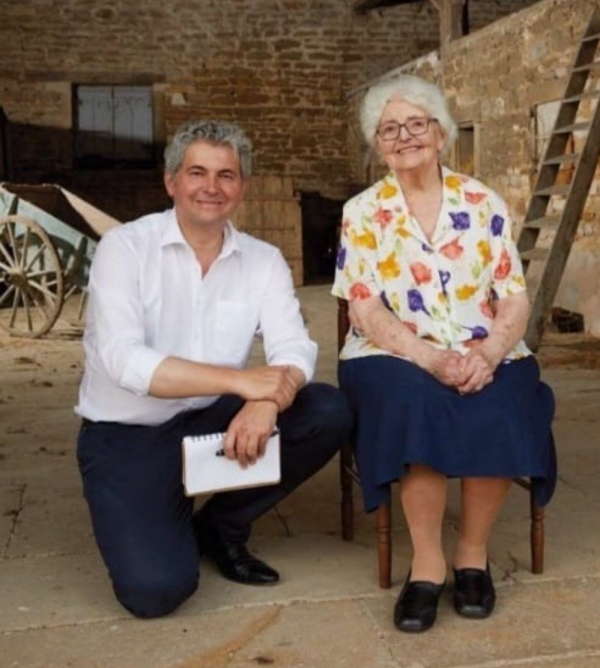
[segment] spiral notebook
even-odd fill
[[[265,454],[254,463],[243,469],[236,460],[230,460],[225,457],[223,448],[225,433],[218,433],[198,436],[190,435],[183,438],[182,446],[183,454],[183,483],[186,496],[191,496],[208,492],[221,491],[280,483],[280,438],[279,431],[275,430],[267,442]]]

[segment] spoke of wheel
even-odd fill
[[[12,309],[10,318],[9,323],[9,327],[13,329],[15,322],[18,311],[18,308],[21,294],[19,290],[15,290],[15,294],[13,300]]]
[[[77,291],[79,287],[76,283],[69,284],[65,291],[65,301],[69,299]]]
[[[42,305],[46,305],[53,308],[55,304],[59,299],[59,295],[52,288],[58,286],[59,280],[54,270],[49,270],[41,271],[34,274],[29,274],[26,289],[30,297]],[[33,280],[33,276],[43,280]]]
[[[9,239],[9,243],[11,247],[12,247],[14,251],[13,258],[16,266],[18,266],[18,262],[17,247],[16,239],[13,232],[13,226],[9,223],[7,223],[6,227]]]
[[[29,261],[26,267],[23,267],[25,273],[28,273],[30,269],[40,256],[41,255],[43,254],[45,249],[43,245],[39,247],[39,248],[32,259]],[[26,251],[25,250],[24,256],[26,255]]]
[[[24,270],[28,251],[28,246],[30,234],[30,228],[27,226],[25,229],[24,239],[22,243],[22,253],[19,265],[22,270],[23,268]]]
[[[0,260],[0,269],[8,273],[9,272],[13,269],[13,266],[12,265],[8,265]]]
[[[17,242],[14,235],[12,225],[8,222],[6,226],[6,231],[8,235],[8,240],[10,244],[13,248],[17,248]]]
[[[9,265],[12,269],[15,265],[15,259],[14,255],[9,252],[0,237],[0,251],[4,256],[6,259]]]
[[[46,276],[52,276],[56,277],[57,275],[55,269],[49,268],[51,269],[42,269],[32,272],[27,273],[27,279],[36,278],[42,278]],[[56,283],[58,279],[54,278],[54,283]]]
[[[40,299],[35,293],[30,290],[30,286],[25,286],[20,292],[22,306],[25,312],[28,328],[31,332],[33,328],[33,321],[32,317],[33,311],[32,307],[34,306],[45,321],[49,320],[46,307],[47,302],[44,298]]]
[[[27,324],[29,331],[33,331],[33,322],[30,307],[29,296],[28,291],[29,290],[25,289],[22,294],[22,298],[24,307]]]
[[[6,291],[0,298],[0,306],[2,306],[8,299],[8,298],[16,289],[14,285],[9,285]]]
[[[50,281],[44,286],[37,282],[30,280],[28,284],[28,288],[34,288],[46,296],[47,300],[53,304],[57,301],[56,294],[46,288],[57,284],[57,280]]]

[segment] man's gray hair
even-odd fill
[[[453,144],[457,135],[457,126],[449,111],[447,101],[439,88],[435,85],[413,75],[401,75],[392,79],[386,80],[376,84],[370,88],[363,99],[360,110],[360,121],[363,135],[370,146],[374,146],[377,128],[386,105],[392,98],[401,98],[413,105],[420,107],[433,118],[437,119],[447,138],[444,149],[445,153]]]
[[[165,170],[169,175],[176,175],[184,160],[186,150],[193,143],[197,141],[204,141],[212,144],[230,146],[239,157],[242,176],[245,180],[250,177],[252,172],[252,143],[243,130],[237,124],[208,120],[188,121],[177,128],[174,137],[164,150]]]

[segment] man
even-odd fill
[[[211,559],[226,578],[249,585],[275,584],[280,577],[277,572],[246,549],[252,522],[322,467],[333,456],[350,429],[350,411],[341,391],[324,384],[311,383],[317,349],[305,330],[288,267],[277,248],[236,231],[229,220],[242,201],[251,171],[251,142],[237,125],[202,120],[180,126],[165,153],[165,184],[175,208],[112,229],[99,243],[90,274],[87,324],[84,340],[86,362],[76,411],[83,419],[78,441],[78,460],[97,541],[119,601],[137,617],[156,617],[173,611],[197,589],[200,554]],[[276,485],[215,494],[193,515],[193,500],[184,496],[182,482],[181,442],[184,435],[226,432],[225,455],[249,467],[261,456],[276,422],[281,432],[282,481]],[[258,332],[264,339],[266,366],[246,367],[253,339]]]

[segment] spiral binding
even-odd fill
[[[193,442],[218,441],[224,438],[227,433],[223,432],[221,433],[217,433],[198,435],[190,435],[184,438],[190,439]]]
[[[213,441],[217,442],[225,438],[227,432],[217,432],[217,433],[198,435],[189,435],[183,438],[193,441],[191,442],[198,442]],[[279,433],[279,429],[275,428],[269,437],[271,437]]]

